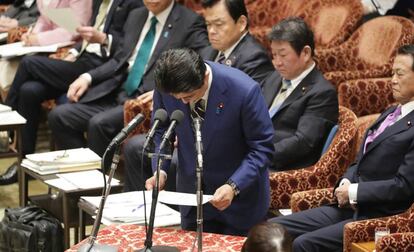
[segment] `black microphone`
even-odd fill
[[[138,113],[118,134],[118,135],[114,137],[108,147],[108,148],[112,148],[115,145],[120,145],[127,137],[136,127],[136,126],[144,121],[145,117],[140,113]]]
[[[165,109],[159,109],[154,113],[154,117],[153,124],[147,135],[146,139],[143,146],[143,151],[145,151],[147,147],[154,137],[155,131],[160,124],[165,124],[168,119],[168,117],[167,113]]]
[[[201,132],[201,122],[202,122],[201,118],[197,117],[193,119],[193,124],[195,136],[195,145],[197,157],[197,165],[198,167],[202,167],[203,162],[203,158],[202,154],[203,152],[203,148]]]
[[[162,135],[162,140],[159,147],[159,153],[161,153],[161,152],[165,146],[165,145],[176,127],[183,119],[184,117],[184,113],[180,110],[174,110],[170,118],[170,124],[168,128],[165,132],[163,136]]]

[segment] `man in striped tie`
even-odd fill
[[[296,18],[290,18],[282,21],[273,27],[268,37],[271,41],[271,49],[273,57],[273,63],[276,69],[269,77],[265,79],[262,88],[269,110],[269,115],[272,119],[275,135],[273,140],[275,152],[271,169],[277,171],[295,169],[308,166],[317,162],[321,155],[323,145],[332,127],[338,122],[338,102],[335,88],[323,76],[316,66],[314,59],[314,41],[312,32],[303,20]]]

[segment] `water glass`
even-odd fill
[[[382,237],[390,234],[390,230],[386,227],[377,227],[375,230],[375,242],[376,244],[381,237]]]

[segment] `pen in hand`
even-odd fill
[[[25,34],[23,34],[22,39],[23,44],[26,46],[30,46],[34,43],[31,43],[30,38],[30,37],[32,33],[34,25],[30,26]]]

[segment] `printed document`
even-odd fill
[[[46,8],[45,11],[45,15],[52,21],[59,26],[63,28],[72,33],[76,33],[76,28],[80,27],[81,25],[72,9],[68,8]]]
[[[158,198],[159,202],[175,205],[196,206],[197,206],[197,199],[196,194],[184,193],[175,192],[167,191],[160,191]],[[213,195],[203,195],[203,204],[204,204],[210,201],[213,197]]]

